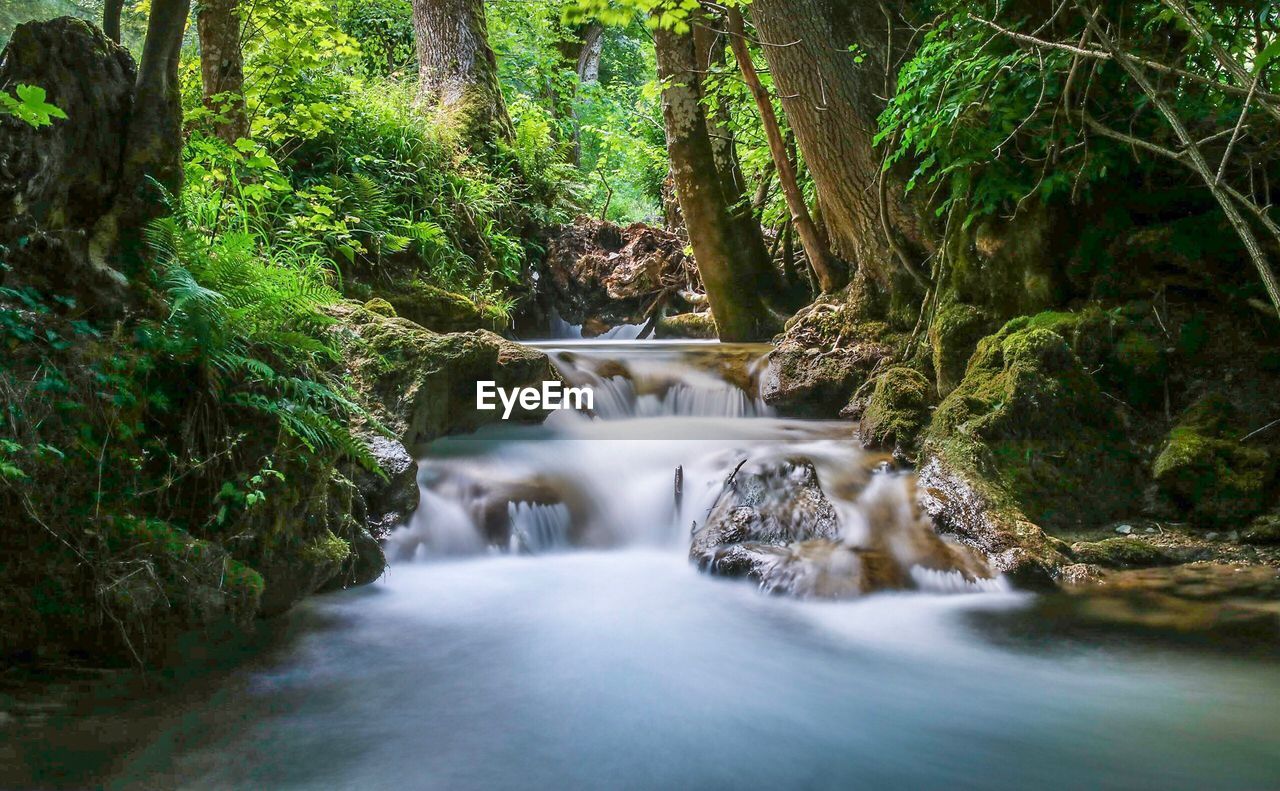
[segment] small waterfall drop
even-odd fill
[[[535,555],[578,547],[648,546],[687,552],[692,526],[705,523],[738,469],[783,468],[800,458],[811,465],[839,523],[839,541],[852,552],[866,551],[893,558],[918,589],[939,592],[1001,590],[1004,582],[985,579],[954,559],[915,504],[913,475],[888,471],[886,457],[861,450],[850,422],[780,419],[759,396],[767,346],[666,341],[541,343],[568,384],[594,390],[594,408],[588,412],[557,412],[542,426],[492,425],[471,436],[439,439],[419,462],[422,505],[410,524],[388,537],[388,556],[394,561],[415,561],[489,552]],[[761,507],[785,521],[793,511],[794,482],[782,477],[758,495]]]

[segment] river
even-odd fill
[[[811,459],[848,535],[868,530],[885,514],[908,513],[911,479],[858,447],[850,423],[780,420],[757,398],[761,349],[710,344],[613,341],[541,343],[570,381],[596,387],[596,417],[558,412],[544,426],[500,427],[432,444],[420,460],[421,510],[387,545],[393,563],[383,580],[366,588],[313,598],[274,624],[280,638],[273,648],[148,714],[143,737],[102,765],[107,787],[216,789],[983,788],[1280,788],[1280,666],[1259,659],[1184,650],[1142,641],[1061,639],[1018,627],[1032,598],[998,580],[975,584],[941,575],[917,579],[922,589],[837,602],[765,595],[751,585],[702,575],[687,559],[690,527],[709,511],[726,476],[745,458]],[[127,712],[101,727],[131,727]]]

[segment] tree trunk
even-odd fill
[[[113,42],[121,44],[121,19],[124,0],[105,0],[103,15],[103,31]]]
[[[583,44],[578,56],[577,74],[581,85],[595,84],[599,82],[599,74],[604,42],[604,28],[601,23],[593,21],[587,25],[582,34]]]
[[[765,304],[787,313],[800,305],[789,304],[781,280],[769,254],[761,228],[747,194],[747,183],[739,160],[734,133],[729,123],[730,111],[722,95],[713,95],[707,86],[707,78],[726,63],[726,40],[718,30],[721,20],[717,17],[705,17],[702,23],[695,24],[692,32],[696,62],[696,67],[690,75],[698,89],[706,118],[706,126],[724,199],[735,227],[734,238],[738,251],[734,268],[736,277],[754,282]]]
[[[727,14],[733,50],[744,78],[755,99],[772,156],[794,225],[824,292],[834,291],[842,287],[848,278],[845,264],[832,256],[820,237],[809,211],[788,154],[787,147],[774,110],[771,98],[762,84],[756,71],[745,35],[744,21],[739,10],[731,7]]]
[[[892,172],[884,174],[885,184],[880,184],[882,158],[873,144],[878,122],[910,33],[889,22],[886,4],[864,0],[754,0],[750,10],[783,105],[817,189],[833,253],[848,261],[855,262],[862,274],[885,285],[896,267],[907,267],[933,247],[926,229],[906,197],[902,180]]]
[[[181,191],[183,172],[181,159],[182,139],[182,115],[178,76],[179,57],[188,19],[190,0],[152,0],[147,33],[139,68],[122,173],[122,194],[139,200],[148,207],[143,214],[154,214],[165,196],[156,194],[151,184],[152,180],[172,196]]]
[[[204,105],[223,120],[215,122],[215,134],[230,144],[248,135],[247,117],[245,112],[243,58],[241,42],[241,17],[239,11],[239,0],[201,0],[197,14]]]
[[[496,58],[489,44],[484,0],[413,0],[414,20],[420,76],[416,105],[423,109],[442,111],[457,120],[464,141],[480,146],[496,140],[510,141],[514,136],[510,117],[499,85]]]
[[[778,326],[764,304],[756,280],[737,271],[741,249],[738,234],[739,228],[724,193],[703,107],[693,35],[658,29],[655,33],[659,75],[664,84],[663,109],[673,181],[695,257],[722,340],[745,341],[765,339],[772,335]]]

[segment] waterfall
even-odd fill
[[[524,502],[511,502],[508,506],[511,551],[538,554],[568,547],[571,517],[568,507],[561,503],[552,505]]]

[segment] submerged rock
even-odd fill
[[[781,463],[748,468],[744,464],[729,478],[703,526],[694,530],[689,558],[702,569],[716,575],[754,579],[764,590],[806,597],[843,598],[879,591],[919,587],[921,571],[944,577],[955,572],[967,583],[994,577],[985,563],[968,549],[942,540],[898,487],[872,485],[858,503],[867,523],[862,536],[845,536],[837,510],[823,492],[814,466],[805,459],[792,459]]]

